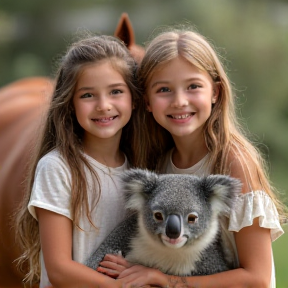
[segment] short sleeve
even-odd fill
[[[230,217],[228,229],[230,231],[238,232],[240,230],[244,227],[251,226],[253,223],[254,218],[259,217],[259,226],[265,228],[270,229],[271,236],[271,240],[274,241],[284,233],[279,221],[278,213],[275,205],[271,199],[268,194],[263,191],[256,191],[239,195],[233,208],[230,212]]]
[[[35,211],[35,207],[41,208],[66,216],[72,220],[72,216],[70,207],[71,199],[71,175],[67,166],[60,156],[56,151],[52,151],[39,160],[37,165],[35,175],[34,183],[33,185],[29,203],[28,204],[28,210],[36,220],[37,218]]]

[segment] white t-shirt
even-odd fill
[[[85,156],[97,173],[101,184],[101,196],[97,205],[91,214],[94,225],[100,229],[97,232],[85,216],[80,219],[80,227],[85,231],[82,231],[75,226],[73,228],[73,252],[72,259],[80,263],[84,263],[88,258],[115,227],[123,220],[125,215],[124,202],[124,197],[120,182],[120,176],[128,167],[127,158],[122,166],[115,168],[109,168],[89,156],[85,154]],[[29,211],[37,221],[34,207],[46,209],[65,216],[73,221],[70,207],[71,197],[71,174],[68,166],[57,150],[53,150],[40,159],[36,170],[34,183],[28,207]],[[40,288],[51,285],[49,281],[41,252],[40,254],[41,268]],[[92,208],[95,198],[92,189],[92,180],[90,172],[86,169],[86,174],[88,181],[88,197]]]
[[[226,245],[225,247],[234,258],[235,267],[239,267],[238,257],[236,245],[233,232],[237,232],[244,227],[251,226],[253,223],[253,219],[259,217],[259,226],[270,229],[271,241],[274,241],[284,233],[284,232],[280,224],[277,210],[271,198],[263,191],[254,191],[248,193],[242,194],[238,197],[233,209],[230,211],[230,215],[226,215],[220,218],[220,223],[222,230],[222,235]],[[167,153],[161,168],[161,173],[170,174],[193,174],[199,176],[207,176],[211,174],[212,168],[211,164],[209,161],[209,153],[193,166],[186,169],[180,169],[175,166],[172,161],[172,155],[173,149]],[[271,250],[272,256],[272,261],[271,282],[269,288],[276,288],[275,268],[274,266],[273,253]]]

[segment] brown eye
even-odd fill
[[[198,216],[194,214],[189,214],[188,217],[188,222],[189,224],[193,224],[197,222]]]
[[[158,221],[163,221],[163,218],[162,213],[158,212],[155,212],[154,214],[154,218]]]

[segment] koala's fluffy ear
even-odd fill
[[[158,181],[158,174],[154,173],[147,170],[137,169],[131,169],[124,172],[122,177],[123,187],[125,191],[126,204],[126,208],[136,210],[140,210],[144,202],[149,196],[152,192],[156,186]]]
[[[210,201],[212,209],[217,213],[223,212],[232,207],[234,202],[236,198],[241,192],[242,184],[240,180],[229,176],[221,175],[212,175],[202,178],[201,186],[207,200]]]

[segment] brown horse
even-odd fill
[[[9,287],[23,287],[22,280],[24,275],[18,271],[14,260],[20,256],[21,250],[15,238],[15,232],[13,228],[12,219],[13,213],[23,198],[23,182],[25,178],[26,167],[32,146],[37,136],[37,130],[41,121],[42,116],[47,110],[54,87],[54,83],[52,79],[41,77],[35,77],[20,80],[15,82],[0,89],[0,288]],[[144,49],[135,43],[134,34],[131,23],[126,13],[123,13],[115,31],[114,35],[118,37],[125,42],[131,53],[138,63],[144,55]]]

